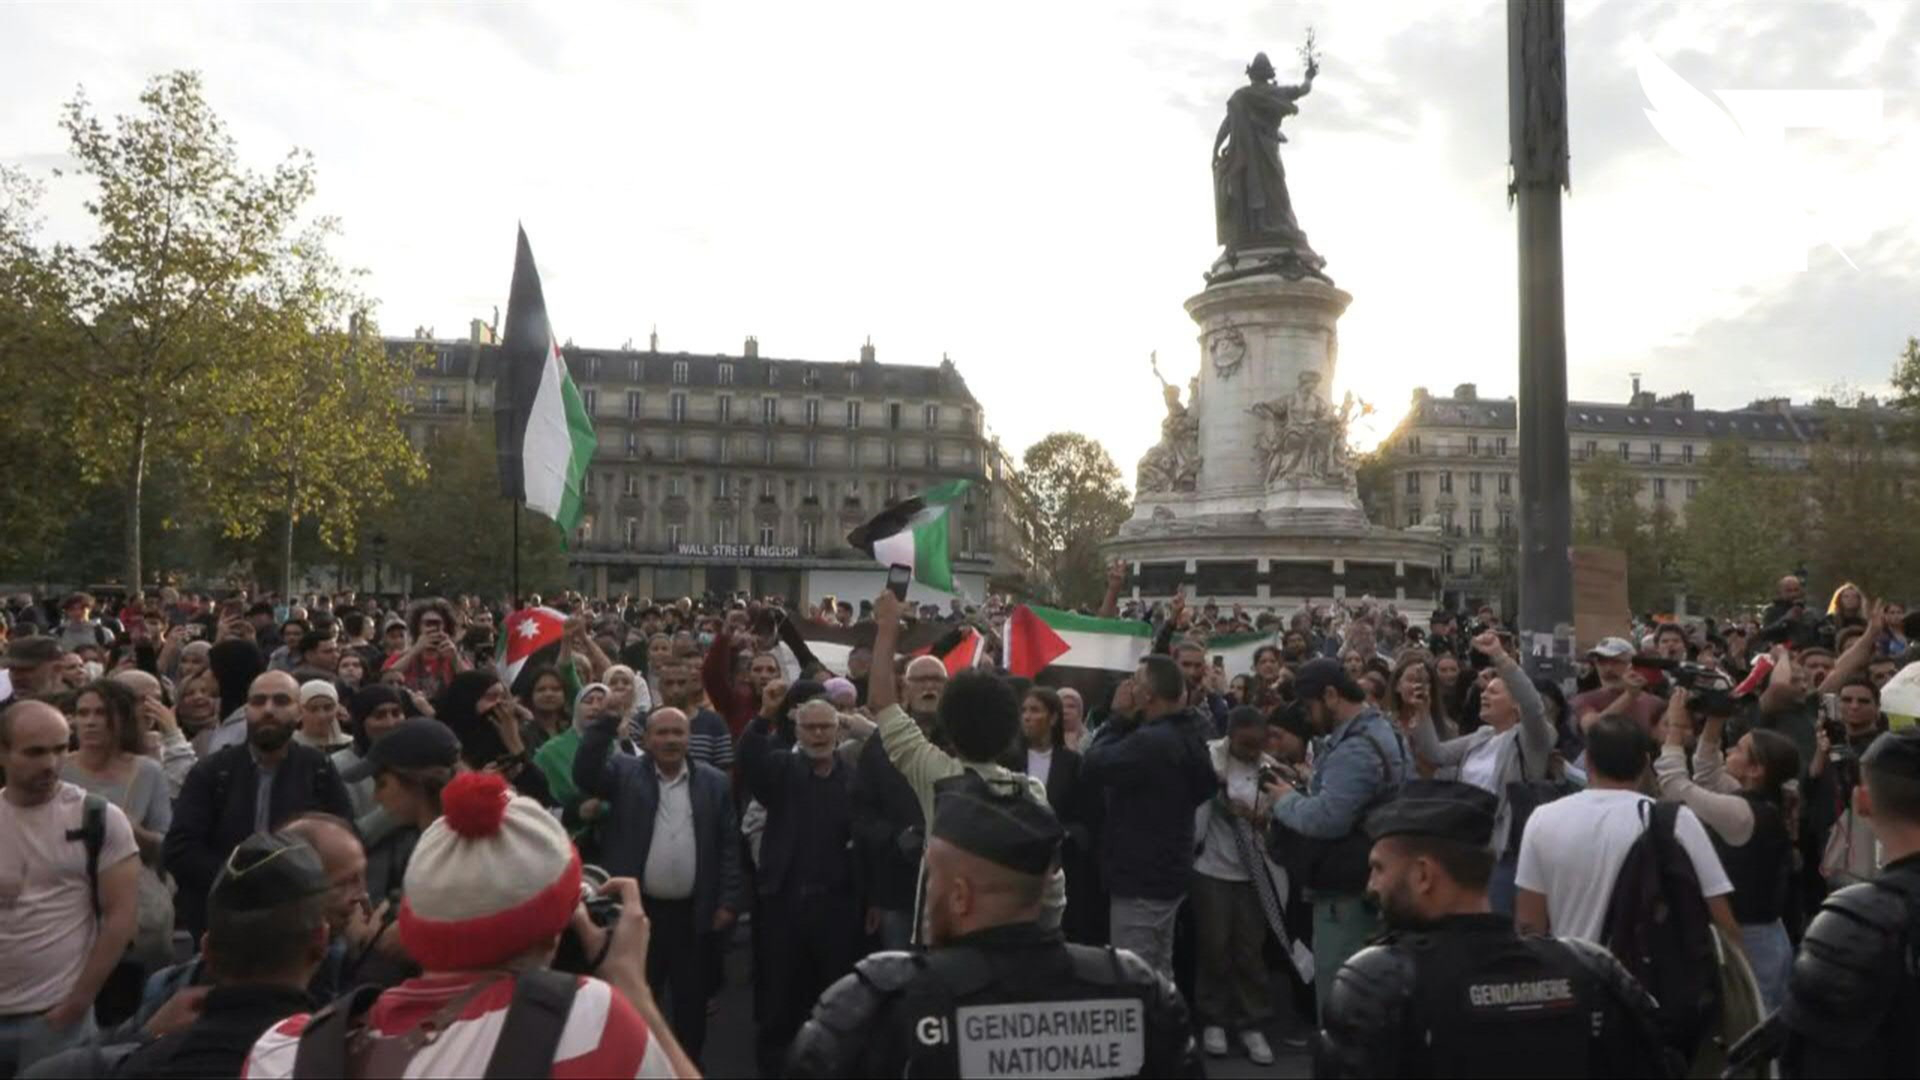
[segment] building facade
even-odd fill
[[[1514,399],[1481,399],[1474,384],[1462,384],[1447,398],[1416,387],[1409,412],[1379,448],[1382,478],[1369,499],[1369,513],[1378,524],[1437,530],[1448,544],[1440,570],[1446,602],[1456,606],[1498,601],[1508,561],[1517,557],[1519,502],[1517,414]],[[1650,511],[1663,506],[1683,521],[1688,503],[1699,491],[1713,444],[1739,440],[1758,463],[1777,468],[1805,468],[1831,404],[1794,405],[1785,399],[1764,399],[1734,410],[1698,410],[1689,391],[1663,396],[1641,390],[1637,376],[1628,402],[1569,402],[1566,413],[1571,464],[1576,473],[1585,464],[1609,458],[1621,462],[1635,479],[1641,505]],[[1871,398],[1861,405],[1876,408]]]
[[[660,352],[655,341],[646,349],[561,348],[596,430],[598,444],[584,492],[587,509],[569,550],[577,587],[590,594],[665,597],[741,591],[817,602],[825,597],[868,598],[879,590],[885,571],[846,542],[846,533],[891,503],[957,478],[973,481],[953,524],[956,578],[963,592],[977,599],[989,589],[1017,588],[1025,569],[1008,499],[1009,461],[989,435],[982,410],[951,360],[935,366],[880,364],[870,342],[852,362],[819,362],[765,358],[750,336],[739,355]],[[467,340],[395,339],[390,348],[424,349],[431,360],[416,381],[408,433],[421,445],[443,424],[473,421],[491,412],[499,350],[489,327],[475,320]]]

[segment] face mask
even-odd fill
[[[83,669],[87,681],[91,681],[96,680],[102,677],[104,670],[102,663],[91,661],[87,661],[83,663]]]
[[[703,649],[710,647],[714,639],[714,635],[710,632],[703,632],[698,635],[698,643]]]

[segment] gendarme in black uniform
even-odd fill
[[[787,1063],[789,1076],[1013,1077],[1064,1073],[1087,1076],[1203,1076],[1185,1004],[1171,983],[1129,952],[1067,944],[1059,934],[1031,921],[992,926],[947,941],[926,953],[888,952],[873,954],[826,991],[793,1043]],[[931,836],[1021,875],[1044,879],[1055,862],[1062,830],[1051,811],[1011,789],[1002,792],[971,771],[939,784]]]
[[[1920,852],[1890,861],[1873,881],[1849,886],[1828,896],[1806,933],[1795,960],[1785,1002],[1777,1018],[1787,1030],[1781,1071],[1791,1077],[1908,1077],[1920,1075]],[[1880,735],[1862,756],[1861,765],[1871,797],[1877,782],[1885,788],[1920,786],[1920,729]],[[1874,805],[1884,819],[1892,819],[1899,808]],[[1900,822],[1909,828],[1920,825],[1920,819]]]
[[[1389,911],[1390,933],[1355,955],[1339,970],[1313,1051],[1316,1077],[1539,1076],[1602,1077],[1667,1075],[1669,1071],[1653,1021],[1653,1002],[1609,953],[1587,942],[1518,935],[1510,918],[1490,913],[1450,915],[1421,926],[1396,926]],[[1369,814],[1367,829],[1374,841],[1397,835],[1433,836],[1483,848],[1490,842],[1498,800],[1478,787],[1446,781],[1409,781],[1398,798]]]

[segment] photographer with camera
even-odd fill
[[[1821,695],[1813,755],[1807,769],[1806,827],[1801,839],[1810,864],[1817,862],[1826,887],[1834,888],[1871,878],[1877,870],[1874,848],[1867,822],[1853,810],[1853,792],[1860,779],[1859,758],[1883,729],[1878,690],[1865,677],[1855,677],[1830,695]]]
[[[645,979],[649,924],[634,880],[609,880],[601,895],[620,898],[613,924],[598,927],[582,904],[582,866],[563,828],[537,802],[513,795],[498,773],[464,773],[443,790],[445,814],[425,831],[408,867],[398,930],[408,953],[419,960],[426,974],[382,992],[357,991],[316,1014],[298,1014],[273,1026],[255,1043],[242,1074],[249,1077],[543,1075],[690,1077],[699,1075],[661,1016]],[[549,968],[562,936],[571,926],[600,977],[563,975]]]
[[[1766,1011],[1781,1003],[1794,957],[1783,919],[1789,908],[1794,828],[1798,817],[1801,758],[1787,737],[1770,730],[1749,730],[1722,756],[1723,729],[1733,710],[1731,701],[1712,699],[1710,691],[1679,689],[1671,696],[1665,720],[1666,739],[1654,767],[1660,798],[1686,806],[1704,824],[1733,890],[1729,902]],[[1688,777],[1686,742],[1698,719],[1698,736],[1693,745],[1692,776]]]

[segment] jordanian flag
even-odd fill
[[[952,566],[955,533],[950,509],[970,487],[970,481],[958,480],[934,487],[888,507],[865,524],[854,529],[847,537],[850,546],[869,552],[878,562],[888,565],[901,564],[913,567],[913,580],[929,588],[955,594]]]
[[[1132,673],[1152,646],[1153,628],[1141,620],[1102,618],[1034,605],[1021,605],[1015,608],[1004,624],[1004,661],[1009,674],[1030,678],[1061,669]]]
[[[558,610],[546,607],[519,609],[508,616],[505,623],[505,643],[498,662],[502,679],[515,694],[527,692],[531,688],[521,685],[522,676],[533,668],[554,663],[557,658],[563,635],[566,616]]]
[[[503,494],[554,520],[569,537],[577,527],[584,511],[582,487],[597,440],[583,400],[569,374],[548,318],[541,285],[526,234],[520,229],[496,388],[496,430]]]

